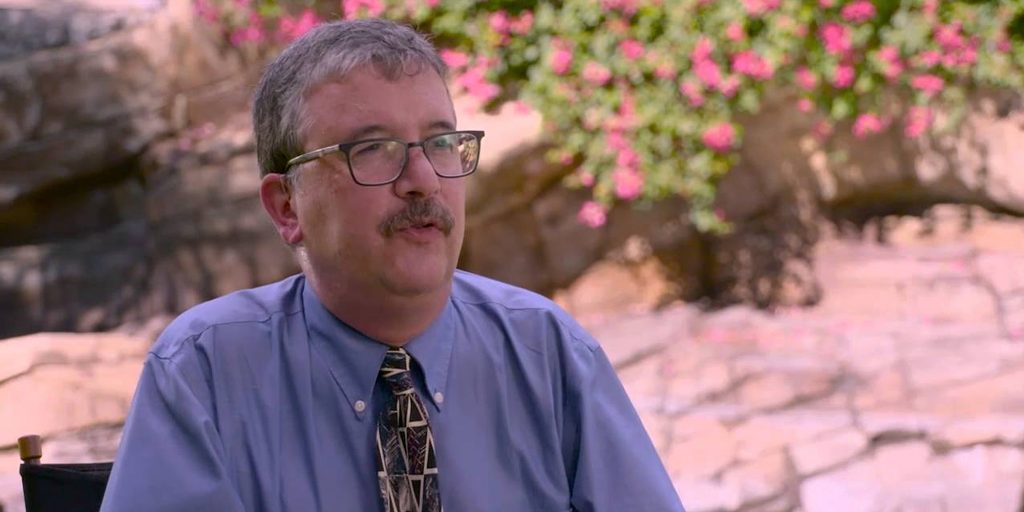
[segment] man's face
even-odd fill
[[[307,253],[309,267],[321,280],[349,288],[348,292],[384,293],[411,296],[438,291],[448,286],[457,262],[464,234],[465,178],[448,179],[437,176],[420,148],[411,148],[401,177],[393,183],[377,186],[361,186],[352,179],[343,154],[335,153],[292,170],[300,174],[293,195],[301,240]],[[308,151],[344,142],[377,138],[391,138],[413,143],[456,128],[454,108],[445,85],[435,71],[425,66],[414,76],[404,74],[392,82],[368,67],[355,70],[340,81],[327,82],[312,89],[306,97],[305,110],[308,122],[304,150]]]

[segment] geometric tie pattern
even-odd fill
[[[379,419],[376,437],[378,481],[385,512],[442,512],[433,437],[429,426],[427,412],[413,387],[409,355],[403,348],[390,348],[386,354],[378,377],[386,383],[391,393]]]

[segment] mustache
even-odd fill
[[[432,225],[440,230],[446,235],[450,234],[455,222],[454,217],[448,209],[435,199],[425,198],[427,199],[414,199],[408,202],[404,208],[384,220],[379,226],[380,233],[386,237],[391,237],[400,230],[415,226]]]

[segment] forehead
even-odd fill
[[[315,86],[305,95],[306,139],[312,146],[322,143],[333,144],[356,135],[374,134],[401,137],[422,137],[424,132],[443,124],[454,130],[456,121],[453,105],[445,83],[433,69],[423,69],[413,74],[402,73],[393,78],[386,77],[368,66],[354,70],[341,79],[329,80]]]

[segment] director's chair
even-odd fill
[[[46,464],[41,462],[42,452],[40,435],[28,435],[17,439],[22,462],[20,466],[26,512],[98,512],[100,508],[113,462]]]

